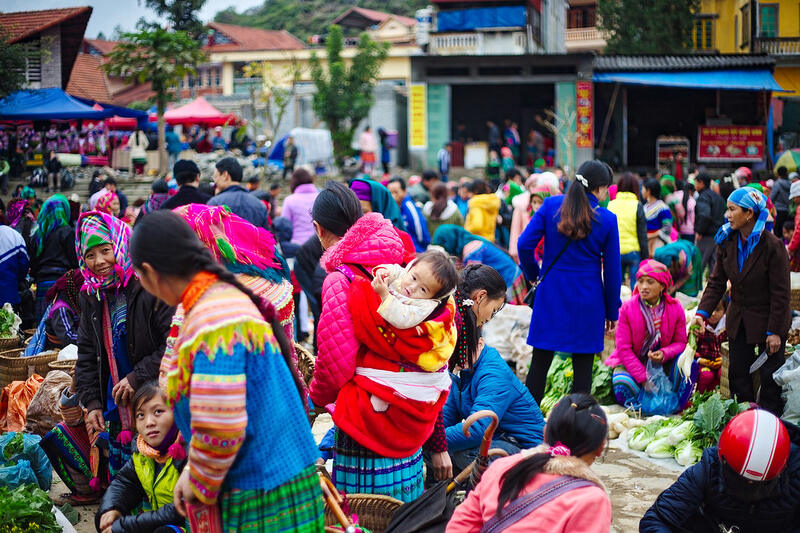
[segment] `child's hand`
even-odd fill
[[[385,269],[381,269],[376,272],[372,282],[372,286],[375,291],[383,301],[389,294],[388,287],[388,278],[389,274]]]
[[[122,516],[120,512],[116,510],[112,510],[103,514],[100,519],[99,528],[102,533],[111,532],[111,529],[114,522]]]

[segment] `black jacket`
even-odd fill
[[[69,225],[59,227],[50,234],[44,244],[41,255],[34,257],[31,267],[31,274],[38,282],[58,279],[65,271],[78,267],[75,243],[75,229]]]
[[[139,507],[146,498],[132,460],[129,460],[116,475],[104,494],[95,518],[95,528],[99,531],[100,518],[108,511],[118,510],[123,516],[114,522],[112,529],[112,533],[150,533],[155,531],[158,527],[167,525],[184,526],[187,522],[177,511],[173,504],[167,504],[155,511],[145,512],[133,516],[129,514],[135,509]],[[185,465],[185,460],[175,466],[180,472]],[[156,478],[161,470],[162,465],[156,463]]]
[[[161,207],[161,209],[167,209],[171,210],[181,206],[194,203],[201,204],[206,204],[211,197],[201,192],[195,187],[191,185],[183,185],[176,194],[167,200]]]
[[[301,246],[297,252],[294,269],[295,277],[308,298],[308,303],[316,324],[318,324],[321,312],[321,297],[322,287],[326,274],[325,270],[320,265],[320,259],[323,253],[322,247],[318,238],[315,235],[310,238]],[[314,329],[316,346],[316,334],[317,328]]]
[[[136,279],[132,279],[125,289],[127,304],[127,332],[128,354],[133,371],[126,376],[133,390],[148,381],[157,379],[161,360],[165,349],[165,343],[175,309],[166,305],[145,291]],[[80,296],[82,313],[78,333],[78,358],[75,369],[76,390],[81,402],[88,411],[99,409],[105,410],[107,385],[110,376],[106,352],[103,341],[102,320],[102,303],[95,297],[82,292]]]
[[[696,201],[695,212],[695,233],[705,236],[714,236],[724,222],[725,203],[720,195],[708,188],[700,192]]]
[[[790,457],[773,493],[766,499],[750,503],[740,501],[726,494],[717,447],[708,448],[704,451],[701,461],[685,471],[676,482],[662,493],[640,521],[640,533],[685,532],[720,532],[720,524],[724,524],[727,532],[734,525],[740,533],[753,532],[784,533],[800,531],[800,428],[784,421],[792,442]]]
[[[58,173],[62,169],[62,165],[57,157],[46,160],[45,164],[44,162],[44,166],[48,173]]]

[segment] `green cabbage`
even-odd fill
[[[647,445],[645,452],[649,457],[656,458],[673,458],[675,451],[675,447],[670,444],[668,438],[663,438],[654,440]]]
[[[691,421],[684,421],[669,432],[668,438],[670,443],[676,446],[680,443],[692,439],[698,433],[694,423]]]
[[[703,453],[703,449],[699,443],[691,440],[685,440],[676,445],[674,456],[675,460],[682,466],[689,466],[698,462],[701,458]]]
[[[674,428],[676,428],[680,423],[680,419],[666,419],[662,420],[655,434],[655,439],[662,439],[668,437]]]
[[[644,450],[650,442],[654,440],[656,428],[649,424],[648,425],[637,427],[630,431],[628,445],[633,450]]]

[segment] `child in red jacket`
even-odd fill
[[[711,315],[705,322],[704,330],[697,330],[693,332],[697,340],[697,348],[695,354],[699,367],[697,387],[697,392],[707,392],[720,384],[720,370],[722,362],[721,351],[721,344],[728,340],[725,324],[726,302],[727,298],[723,297]]]

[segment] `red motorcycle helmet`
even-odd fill
[[[754,409],[740,414],[733,418],[724,429],[719,440],[718,449],[720,457],[732,470],[745,479],[753,481],[768,481],[777,477],[786,466],[790,453],[790,437],[785,427],[776,416],[766,410]]]

